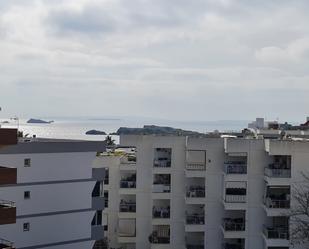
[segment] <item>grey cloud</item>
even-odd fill
[[[99,6],[92,5],[88,5],[80,11],[72,10],[68,9],[54,10],[50,12],[48,17],[46,21],[53,27],[62,35],[68,33],[83,33],[90,34],[92,33],[96,35],[107,32],[113,31],[116,27],[115,20],[108,12]]]

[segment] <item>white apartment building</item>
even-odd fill
[[[43,139],[34,138],[17,141],[16,130],[8,129],[0,129],[0,144],[5,145],[0,147],[0,239],[0,248],[34,249],[38,248],[59,249],[86,249],[99,248],[100,241],[103,239],[104,233],[102,222],[102,211],[104,207],[104,201],[102,189],[104,176],[104,169],[93,169],[92,167],[97,151],[105,151],[105,146],[103,142],[94,142],[67,140]]]
[[[105,196],[108,200],[103,214],[109,248],[137,249],[283,249],[291,248],[289,236],[290,226],[287,213],[293,205],[292,185],[301,181],[301,172],[309,172],[309,140],[296,141],[291,139],[264,139],[261,134],[257,138],[218,137],[214,138],[208,137],[200,138],[175,136],[127,135],[120,136],[120,146],[134,148],[136,152],[136,161],[132,153],[125,154],[117,153],[103,154],[97,158],[96,167],[105,167],[108,173],[104,183]],[[303,245],[294,248],[303,249]],[[272,133],[268,130],[266,137]]]

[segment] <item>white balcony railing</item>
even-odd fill
[[[225,198],[225,202],[228,203],[246,203],[246,195],[226,195]]]
[[[278,228],[268,227],[264,226],[263,228],[263,232],[266,238],[269,239],[282,239],[289,240],[289,229],[286,227],[276,227]]]
[[[247,165],[245,164],[241,164],[237,163],[239,164],[230,163],[226,163],[224,164],[225,168],[225,173],[228,174],[247,174]]]
[[[157,168],[170,168],[171,166],[171,160],[160,160],[156,159],[154,160],[154,164],[153,166]]]
[[[191,225],[201,225],[205,224],[205,215],[203,214],[187,214],[186,217],[186,224]]]
[[[245,223],[244,219],[235,219],[225,218],[224,220],[223,218],[222,226],[225,231],[245,231]]]
[[[203,163],[187,163],[186,165],[186,169],[188,170],[201,171],[205,171],[206,169],[206,165]]]
[[[153,184],[153,185],[152,189],[153,193],[169,193],[171,192],[171,188],[170,184]]]
[[[290,208],[290,200],[280,200],[272,199],[268,197],[267,196],[264,200],[264,203],[267,208],[276,209],[286,209]]]
[[[276,178],[290,178],[291,176],[291,169],[279,169],[265,168],[264,171],[265,176]]]

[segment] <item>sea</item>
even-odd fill
[[[44,124],[39,124],[27,123],[29,118],[2,118],[0,120],[1,127],[6,128],[17,128],[22,131],[26,135],[30,137],[34,136],[42,138],[71,139],[82,140],[93,140],[97,141],[104,140],[106,136],[104,135],[86,135],[85,133],[89,130],[94,130],[92,129],[103,131],[108,134],[115,132],[121,127],[129,127],[133,128],[142,127],[145,125],[152,125],[165,126],[187,130],[196,131],[203,133],[210,132],[215,130],[224,131],[239,131],[247,126],[248,121],[235,121],[231,120],[209,121],[182,121],[140,117],[72,117],[68,118],[60,117],[35,117],[33,118],[49,121],[53,121],[52,123]],[[119,136],[112,136],[118,143],[119,140]]]

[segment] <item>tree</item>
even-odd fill
[[[114,146],[115,144],[115,140],[111,138],[113,137],[108,135],[105,140],[108,147],[109,146]]]
[[[293,184],[292,197],[294,202],[289,215],[290,219],[290,236],[291,242],[294,246],[297,245],[301,245],[303,249],[309,249],[309,174],[302,172],[301,175],[303,179],[301,180],[303,181]]]

